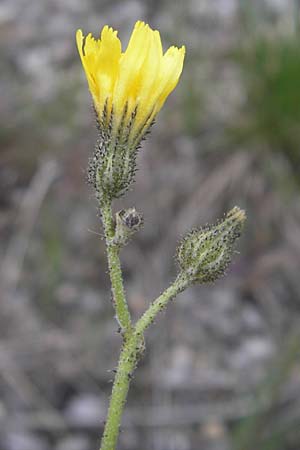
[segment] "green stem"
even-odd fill
[[[166,306],[170,299],[174,297],[187,286],[186,280],[179,275],[172,285],[150,305],[148,309],[138,321],[133,329],[131,319],[126,300],[123,284],[119,255],[119,247],[113,244],[113,240],[115,232],[112,215],[111,203],[107,201],[101,201],[101,207],[102,219],[106,237],[108,263],[116,314],[118,320],[124,334],[124,341],[113,386],[107,417],[106,423],[102,439],[100,450],[115,450],[117,443],[122,416],[126,401],[132,374],[136,366],[141,353],[140,350],[142,346],[144,332],[159,312]]]
[[[150,305],[148,309],[138,321],[132,332],[124,342],[120,357],[117,371],[113,386],[111,398],[105,427],[102,439],[100,450],[115,450],[117,443],[122,415],[124,410],[131,378],[140,356],[143,340],[143,334],[147,327],[151,324],[158,313],[166,306],[168,302],[187,287],[188,283],[185,278],[178,276],[174,283]]]
[[[101,444],[100,450],[115,450],[117,443],[121,420],[127,397],[130,382],[132,375],[137,363],[139,350],[139,342],[135,335],[131,335],[128,341],[125,340],[120,356],[118,367],[112,390],[112,394],[108,411],[107,418]]]
[[[111,282],[114,303],[116,312],[116,316],[120,326],[125,334],[131,330],[131,319],[127,304],[125,297],[119,254],[119,247],[113,244],[112,240],[114,236],[114,228],[112,216],[111,204],[107,201],[103,201],[101,204],[102,219],[106,236],[107,252],[109,270]]]
[[[147,310],[137,322],[135,326],[135,334],[140,337],[144,332],[154,320],[158,313],[164,309],[167,306],[168,302],[176,296],[186,288],[189,284],[188,280],[184,276],[179,275],[176,279],[157,299],[152,302]]]

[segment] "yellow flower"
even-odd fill
[[[177,85],[182,70],[185,52],[185,48],[171,47],[163,54],[159,31],[154,31],[142,21],[136,23],[126,50],[122,53],[121,42],[117,36],[117,32],[107,26],[103,27],[99,40],[94,39],[90,33],[84,38],[81,30],[77,31],[76,37],[78,49],[85,72],[97,115],[99,132],[98,138],[93,155],[89,161],[87,174],[89,183],[95,188],[97,197],[100,201],[119,197],[126,192],[133,181],[136,170],[136,154],[142,140],[168,96]]]
[[[78,30],[76,36],[78,49],[86,75],[89,87],[100,124],[110,126],[110,133],[114,135],[122,133],[127,130],[126,142],[130,145],[137,145],[153,121],[168,96],[177,85],[182,70],[185,51],[184,46],[179,49],[173,46],[163,53],[160,35],[157,30],[152,30],[145,22],[138,21],[135,26],[126,50],[122,52],[121,44],[116,31],[107,26],[103,28],[99,39],[97,41],[90,33],[84,38],[82,31]]]

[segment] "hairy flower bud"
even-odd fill
[[[113,241],[114,245],[122,245],[120,246],[126,245],[129,240],[136,232],[140,230],[143,225],[143,218],[141,214],[137,212],[135,208],[130,208],[128,209],[124,209],[116,213],[116,218],[115,235]]]
[[[178,248],[176,257],[182,273],[192,283],[202,283],[214,281],[223,275],[231,261],[235,243],[240,236],[246,217],[245,212],[237,207],[235,207],[228,212],[224,219],[214,225],[191,231],[181,242]]]

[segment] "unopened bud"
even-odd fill
[[[246,219],[246,215],[244,211],[237,207],[235,207],[228,212],[224,219],[214,225],[191,231],[181,242],[178,248],[176,257],[183,275],[192,283],[202,283],[214,281],[223,275],[231,261],[236,241],[240,237],[242,229]]]
[[[135,208],[131,208],[127,209],[124,209],[116,213],[116,219],[115,234],[112,242],[116,245],[126,245],[129,240],[133,234],[140,230],[143,225],[143,218],[141,214],[137,212]]]

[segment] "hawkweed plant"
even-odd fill
[[[113,385],[111,397],[100,450],[115,450],[117,443],[122,416],[132,375],[144,351],[144,333],[154,320],[158,313],[164,309],[172,298],[193,284],[211,282],[223,275],[231,260],[235,243],[241,232],[245,219],[245,213],[237,207],[233,208],[224,218],[215,225],[191,231],[179,244],[176,256],[179,268],[177,277],[161,295],[151,303],[145,313],[133,324],[125,294],[119,256],[121,250],[143,225],[143,217],[134,207],[112,214],[112,201],[124,195],[133,182],[136,169],[136,155],[164,102],[177,85],[182,71],[185,54],[185,47],[178,48],[173,46],[163,53],[160,35],[157,30],[152,30],[145,22],[138,21],[135,25],[126,50],[122,52],[121,44],[116,31],[107,26],[103,28],[99,39],[95,39],[90,33],[85,38],[81,30],[77,31],[76,38],[79,53],[92,97],[98,125],[98,137],[93,154],[88,163],[87,175],[88,181],[94,189],[99,206],[105,234],[109,271],[116,319],[123,339],[123,343]]]

